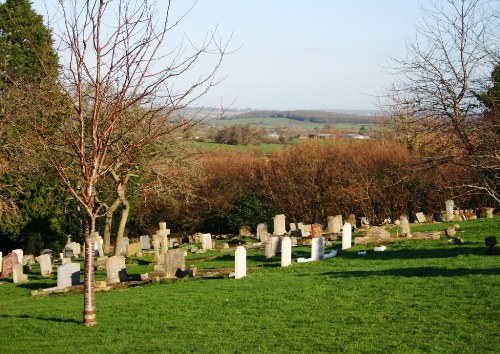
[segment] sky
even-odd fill
[[[223,80],[196,103],[200,106],[284,110],[311,109],[352,110],[376,110],[379,98],[396,78],[387,71],[391,58],[404,58],[406,54],[406,42],[415,38],[416,28],[422,7],[429,7],[429,0],[198,0],[177,28],[180,37],[187,36],[194,42],[200,41],[206,34],[216,30],[216,37],[223,41],[231,40],[229,46],[231,52],[225,58],[216,76]],[[183,13],[194,3],[190,0],[173,1],[172,16],[178,16]],[[39,13],[45,16],[47,0],[33,0],[33,7]],[[162,7],[165,1],[158,0],[158,5]]]

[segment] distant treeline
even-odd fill
[[[298,110],[294,111],[279,111],[259,110],[257,111],[251,111],[237,115],[225,116],[221,119],[258,118],[286,118],[294,120],[316,123],[333,124],[341,123],[354,124],[373,124],[373,116],[366,116],[342,113],[321,111]]]

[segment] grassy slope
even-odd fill
[[[229,145],[225,144],[220,144],[213,142],[195,142],[195,145],[200,148],[207,149],[234,149],[238,151],[246,151],[254,149],[261,151],[265,154],[269,154],[274,151],[281,150],[287,145],[285,144],[262,144],[258,146]]]
[[[484,237],[493,234],[498,236],[500,222],[498,218],[493,220],[462,222],[460,235],[467,243],[462,246],[448,246],[445,241],[402,241],[388,245],[387,253],[374,253],[369,247],[368,256],[357,256],[361,246],[342,252],[334,259],[305,264],[297,264],[285,269],[278,268],[279,260],[264,261],[262,251],[248,252],[249,266],[263,265],[242,280],[227,279],[207,280],[189,279],[97,294],[98,326],[86,329],[81,325],[82,295],[63,295],[40,298],[30,298],[30,289],[54,285],[55,281],[32,276],[27,284],[15,285],[3,278],[0,287],[0,353],[78,352],[107,353],[141,352],[254,353],[386,352],[493,353],[500,347],[498,332],[500,309],[499,300],[500,270],[499,257],[485,255]],[[214,250],[210,255],[220,255],[220,259],[213,261],[187,260],[200,268],[212,265],[221,267],[232,266],[232,257]],[[306,248],[294,249],[294,257],[304,256],[310,251]],[[129,268],[129,273],[145,271],[144,265]],[[448,225],[440,224],[442,230]]]

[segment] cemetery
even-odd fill
[[[490,213],[484,218],[467,219],[461,210],[443,211],[444,220],[437,222],[424,220],[421,216],[411,224],[406,215],[393,222],[372,227],[365,217],[347,216],[331,216],[322,224],[286,223],[286,215],[275,215],[273,228],[264,223],[251,227],[242,227],[240,235],[221,235],[201,234],[174,236],[163,221],[154,235],[145,235],[123,240],[123,256],[102,253],[102,238],[95,233],[95,286],[99,315],[98,332],[91,332],[90,350],[112,352],[148,350],[211,352],[232,352],[242,350],[253,352],[282,352],[291,347],[298,352],[372,351],[374,342],[385,341],[378,349],[401,351],[437,351],[454,348],[458,351],[466,345],[488,351],[499,344],[496,334],[500,307],[496,293],[500,283],[496,239],[500,224],[500,218]],[[1,331],[9,338],[18,338],[22,332],[35,330],[37,347],[52,351],[60,347],[85,345],[89,336],[80,324],[83,271],[82,246],[69,240],[58,257],[55,252],[32,256],[17,249],[1,257],[0,302],[2,309]],[[0,352],[17,352],[34,350],[25,341],[3,340],[0,344]],[[459,332],[450,343],[449,329]],[[311,336],[311,328],[322,336]]]

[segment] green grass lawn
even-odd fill
[[[498,353],[500,346],[500,256],[487,255],[483,237],[490,235],[500,236],[500,218],[462,222],[459,235],[466,243],[462,246],[448,245],[444,238],[438,241],[401,241],[389,244],[385,253],[373,253],[373,246],[356,246],[332,259],[279,268],[279,259],[264,260],[263,251],[249,251],[247,263],[252,269],[244,279],[200,279],[186,278],[171,282],[152,283],[144,286],[96,294],[98,325],[89,329],[82,326],[83,294],[70,294],[31,298],[30,290],[55,285],[55,277],[45,279],[32,274],[28,283],[15,285],[8,279],[0,279],[0,353],[151,353],[329,353],[336,352],[359,353]],[[186,262],[199,268],[232,267],[234,251],[210,251],[203,255],[189,255]],[[145,272],[152,267],[136,263],[128,267],[129,274]],[[418,232],[436,228],[444,230],[449,224],[418,225]],[[294,258],[308,256],[309,247],[294,248]],[[336,242],[325,250],[340,249],[340,242]],[[358,256],[357,250],[368,250],[367,256]],[[104,277],[103,272],[98,272],[96,278]]]
[[[271,117],[263,118],[232,118],[227,118],[212,120],[211,123],[220,126],[247,125],[258,128],[263,128],[271,130],[278,128],[290,129],[293,130],[302,129],[314,131],[316,129],[322,129],[326,126],[341,130],[348,129],[350,130],[355,129],[359,129],[361,126],[370,127],[370,124],[335,123],[335,124],[316,123],[308,121],[302,121],[286,118],[275,118]]]
[[[257,146],[232,145],[224,144],[220,144],[213,142],[194,142],[194,144],[200,148],[207,149],[233,149],[239,151],[248,151],[254,149],[262,152],[265,154],[269,154],[275,151],[282,150],[287,144],[275,144],[263,143]]]

